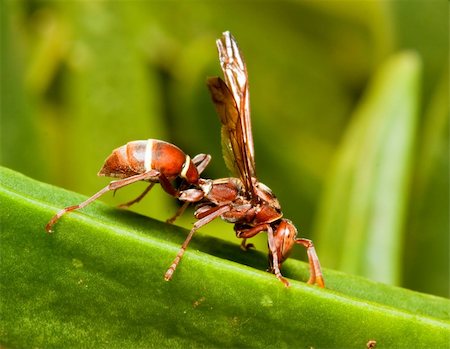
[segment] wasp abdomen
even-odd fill
[[[145,164],[145,155],[148,141],[132,141],[118,148],[114,149],[110,156],[105,160],[104,164],[98,174],[100,176],[108,176],[112,177],[125,178],[141,173],[145,172],[144,162]]]
[[[185,178],[190,182],[194,182],[198,181],[199,174],[189,156],[176,146],[170,143],[164,141],[153,139],[149,139],[130,142],[114,150],[111,155],[107,158],[102,168],[98,174],[102,176],[108,176],[121,178],[125,178],[152,170],[156,170],[161,174],[170,179],[174,178],[178,176]],[[157,176],[154,180],[157,181]]]
[[[146,169],[154,169],[159,171],[169,178],[173,178],[178,176],[182,173],[185,163],[189,168],[190,158],[183,151],[173,144],[167,142],[156,140],[149,140],[146,159]]]

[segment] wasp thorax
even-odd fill
[[[255,184],[256,192],[259,198],[263,201],[267,203],[277,211],[281,211],[281,207],[278,200],[269,187],[264,184],[260,182],[256,182]]]

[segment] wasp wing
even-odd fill
[[[243,140],[243,131],[240,125],[240,114],[232,94],[225,82],[218,77],[212,77],[207,79],[207,84],[210,92],[222,125],[221,131],[222,141],[222,151],[227,168],[235,175],[240,177],[247,189],[251,189],[251,184],[247,184],[247,177],[251,181],[251,177],[244,175],[248,172],[245,167],[246,161],[244,152],[241,152]]]
[[[234,174],[239,176],[247,191],[251,196],[254,192],[252,178],[256,177],[254,157],[254,149],[251,125],[249,103],[248,76],[245,64],[235,40],[229,32],[225,32],[220,39],[216,41],[219,54],[220,63],[224,74],[225,82],[219,78],[212,78],[208,79],[208,84],[211,94],[222,124],[222,147],[226,165]]]

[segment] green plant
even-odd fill
[[[162,276],[178,249],[187,231],[126,211],[118,210],[97,202],[79,212],[74,212],[64,217],[55,227],[55,232],[49,236],[44,230],[45,224],[60,207],[82,201],[82,196],[33,180],[8,169],[1,168],[0,196],[2,229],[0,251],[2,268],[0,273],[1,301],[0,344],[13,348],[26,347],[64,348],[71,347],[121,348],[152,347],[295,347],[314,348],[327,347],[364,348],[368,340],[376,340],[379,347],[418,347],[431,348],[446,347],[450,338],[450,304],[448,300],[374,282],[361,278],[325,269],[327,288],[323,289],[293,280],[291,288],[286,288],[272,275],[264,272],[266,256],[256,251],[242,252],[236,245],[197,234],[171,282],[165,282]],[[291,259],[284,266],[285,275],[295,280],[307,280],[307,264]]]

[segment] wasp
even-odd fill
[[[171,279],[195,232],[218,217],[233,224],[236,236],[242,240],[241,247],[246,250],[252,246],[245,241],[262,232],[266,232],[268,237],[268,246],[269,272],[273,273],[286,287],[290,284],[282,275],[280,270],[283,263],[288,257],[294,245],[300,245],[306,248],[310,267],[309,284],[316,284],[321,287],[325,286],[318,256],[311,240],[297,237],[298,231],[291,221],[283,217],[279,201],[268,186],[258,181],[255,168],[254,148],[251,124],[248,79],[247,68],[236,41],[228,30],[216,41],[220,64],[225,78],[215,77],[208,78],[207,85],[221,123],[221,135],[224,160],[233,177],[214,179],[205,179],[200,176],[212,158],[207,154],[199,154],[192,159],[176,146],[159,140],[135,141],[116,149],[106,161],[98,175],[120,177],[81,204],[68,207],[57,213],[47,225],[46,229],[50,232],[52,227],[61,216],[70,211],[82,208],[105,193],[141,180],[150,182],[149,186],[139,197],[122,206],[128,206],[142,199],[155,183],[159,183],[166,192],[181,201],[183,205],[169,221],[173,222],[191,202],[196,204],[194,215],[197,219],[164,277],[167,281]],[[177,187],[172,184],[172,180],[178,177],[182,179],[182,184]]]

